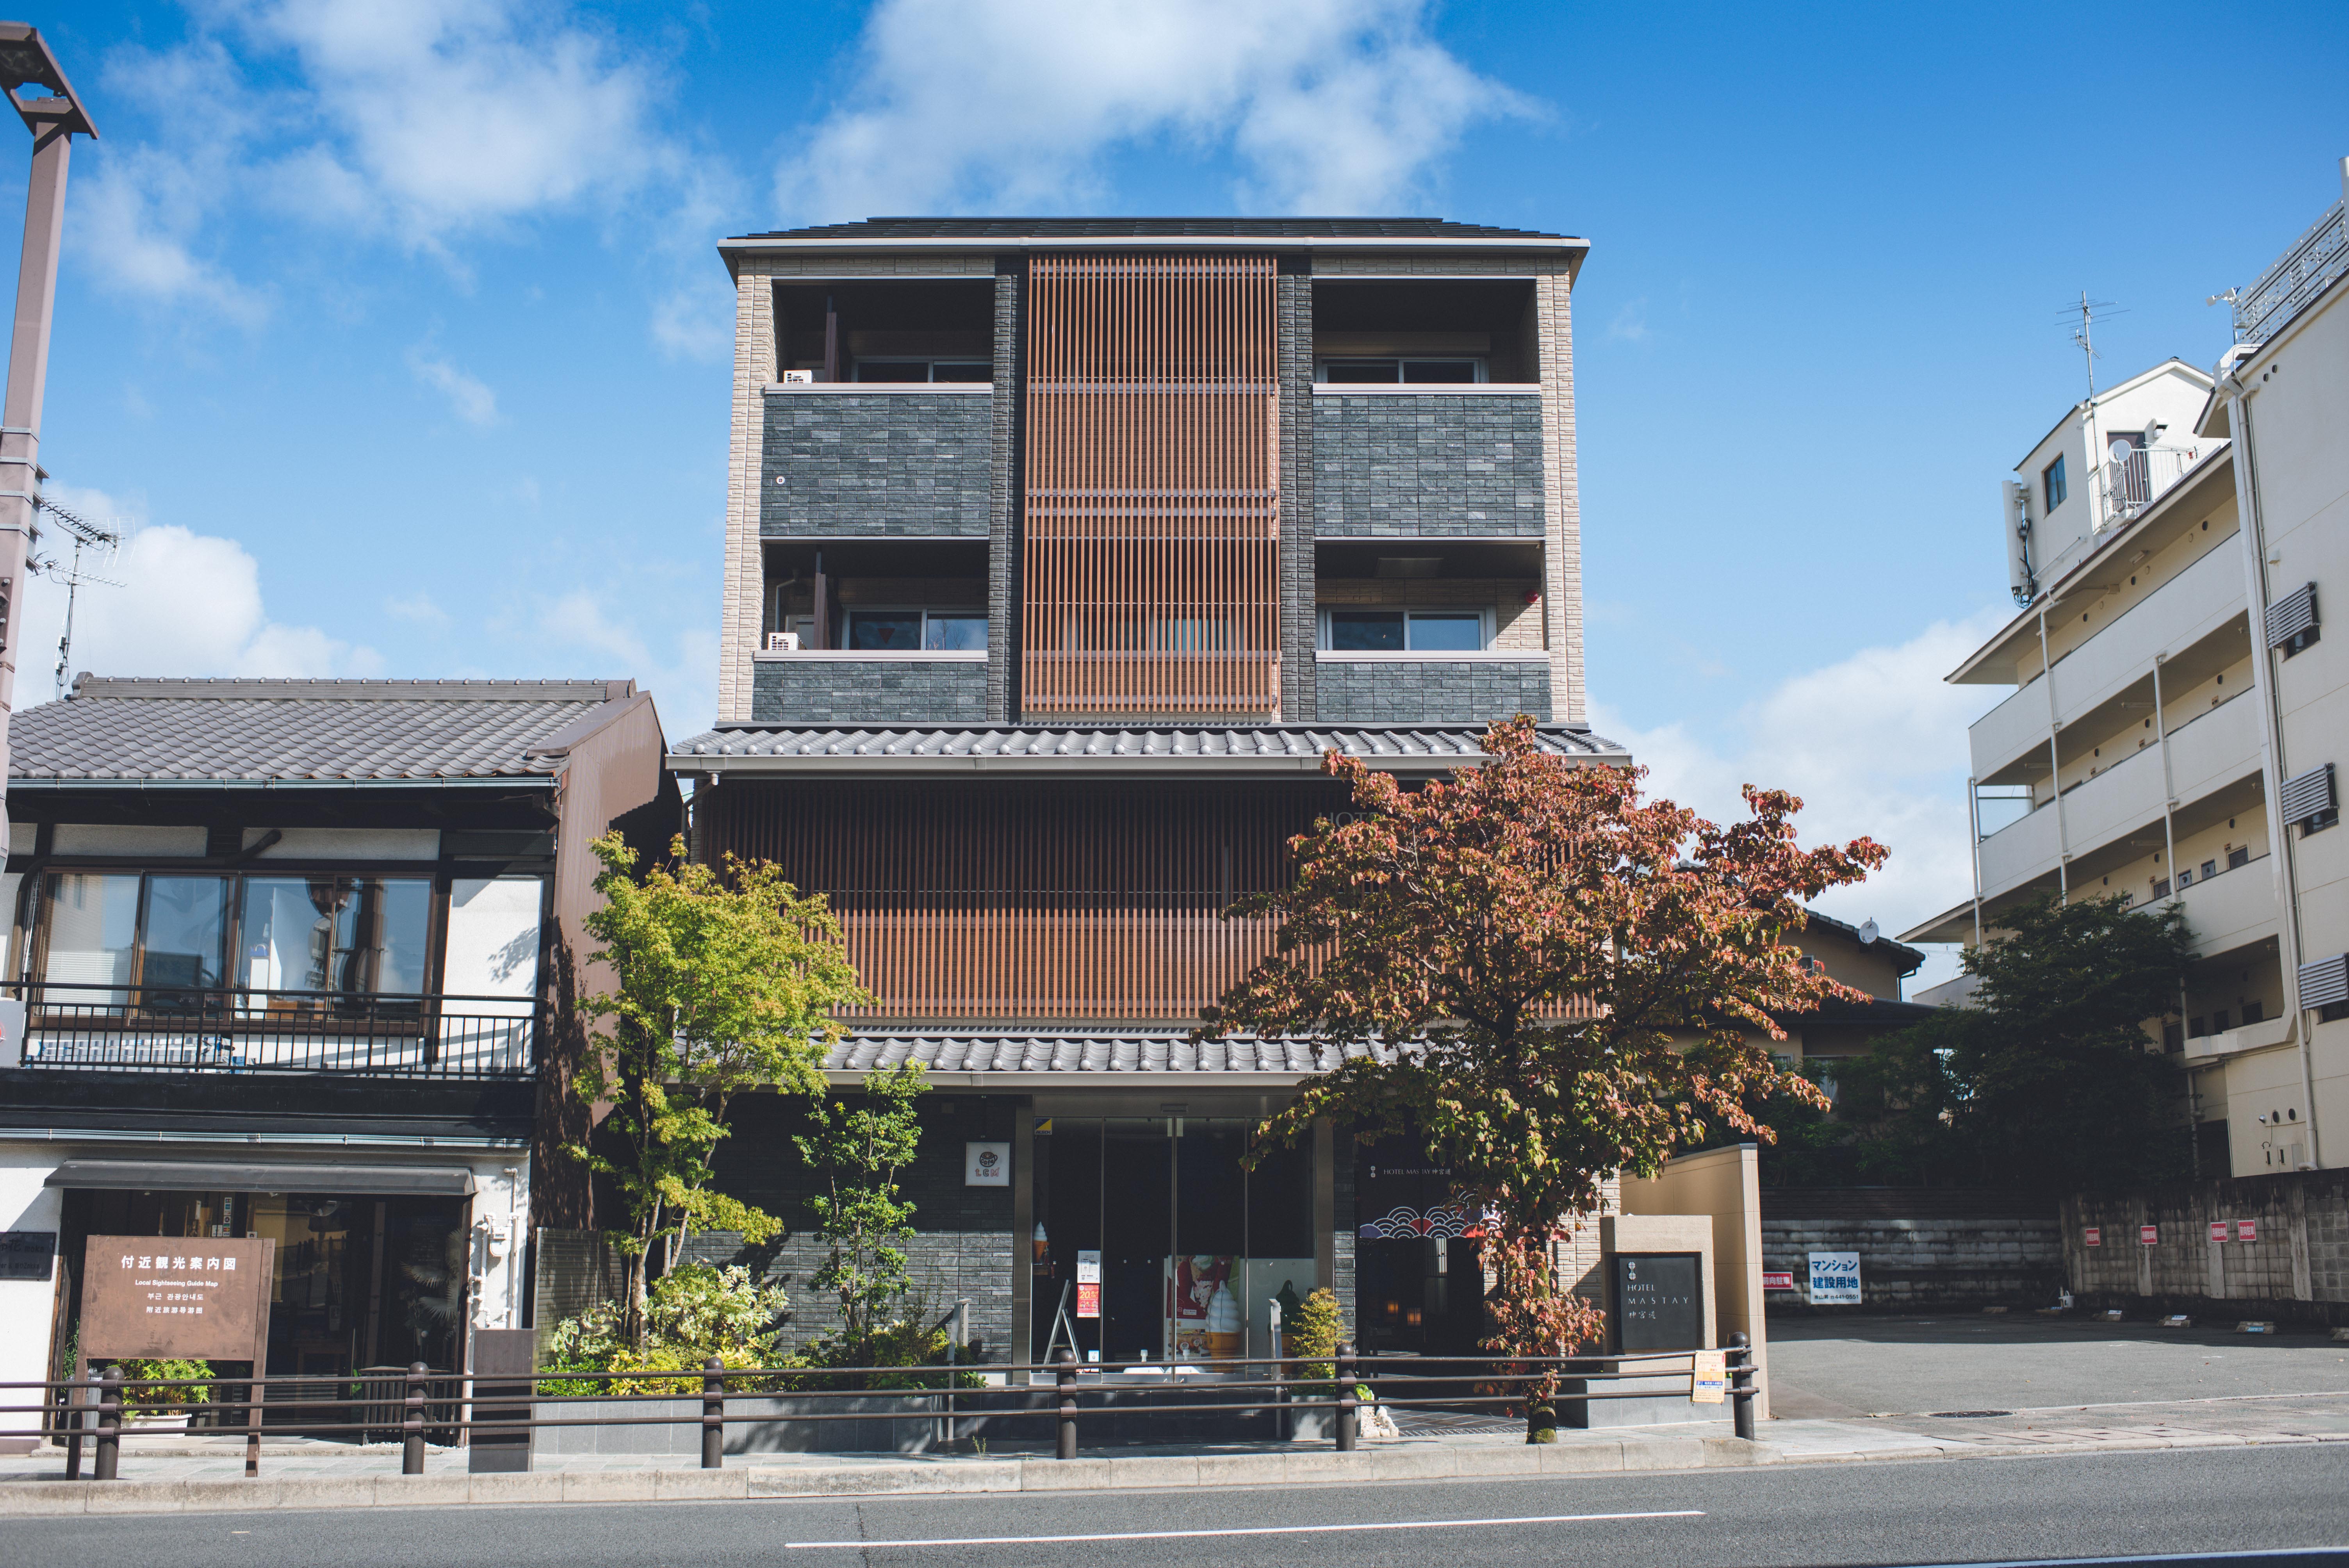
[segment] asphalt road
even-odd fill
[[[2147,1324],[2021,1316],[1947,1315],[1935,1317],[1777,1318],[1769,1323],[1773,1416],[1792,1418],[1991,1408],[2006,1409],[2349,1391],[2349,1346],[2312,1333],[2250,1336],[2213,1326],[2175,1330]]]
[[[1371,1568],[1378,1564],[1570,1563],[1579,1568],[1757,1568],[1775,1564],[1899,1564],[2349,1546],[2349,1444],[1987,1460],[1937,1461],[1511,1481],[704,1503],[10,1519],[6,1559],[49,1568],[166,1563],[175,1568],[717,1568],[764,1564],[1098,1568],[1115,1562],[1173,1568],[1278,1563],[1284,1568]]]

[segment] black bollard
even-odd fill
[[[122,1411],[121,1378],[118,1369],[109,1366],[105,1371],[100,1381],[95,1467],[95,1480],[112,1480],[118,1478],[119,1439]]]
[[[1733,1431],[1738,1438],[1751,1440],[1754,1436],[1753,1401],[1755,1397],[1753,1360],[1748,1336],[1742,1331],[1733,1331],[1730,1336],[1727,1359],[1730,1377],[1730,1397],[1733,1404]]]
[[[1358,1410],[1355,1348],[1350,1341],[1337,1346],[1335,1368],[1337,1376],[1336,1447],[1340,1452],[1355,1451],[1358,1439]]]
[[[703,1394],[701,1466],[705,1470],[721,1469],[723,1464],[725,1387],[722,1362],[716,1357],[706,1358]]]
[[[403,1434],[402,1474],[417,1476],[424,1474],[425,1448],[424,1419],[426,1364],[419,1360],[411,1364],[407,1376]]]
[[[1054,1353],[1058,1404],[1058,1442],[1056,1459],[1071,1460],[1077,1457],[1076,1360],[1074,1351],[1064,1346]]]

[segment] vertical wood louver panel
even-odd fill
[[[1164,717],[1278,717],[1277,273],[1270,255],[1040,255],[1030,261],[1020,647],[1022,712],[1040,717],[1142,719]]]

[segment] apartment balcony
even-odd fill
[[[532,1078],[539,1022],[537,1003],[529,998],[426,995],[395,995],[147,986],[26,983],[6,988],[26,1006],[21,1060],[1,1064],[36,1071],[151,1075],[333,1075],[431,1080],[508,1080]]]
[[[1315,659],[1315,712],[1318,721],[1371,723],[1485,723],[1523,713],[1549,723],[1552,715],[1550,660],[1546,651],[1384,653],[1319,652]]]
[[[2335,202],[2248,288],[2236,292],[2233,312],[2234,335],[2239,344],[2262,343],[2277,334],[2344,272],[2349,272],[2349,201]]]
[[[987,719],[987,653],[983,650],[849,651],[821,650],[757,654],[753,663],[751,721],[761,725],[901,723],[944,724],[984,723]]]
[[[2158,654],[2175,654],[2195,645],[2245,611],[2246,591],[2241,559],[2233,547],[2215,547],[2053,665],[2055,716],[2060,723],[2071,723],[2147,676]],[[2015,691],[1970,728],[1970,743],[1974,777],[1991,779],[2034,747],[2044,754],[2048,732],[2047,690],[2036,679]]]
[[[1982,841],[1979,846],[1983,896],[1993,898],[2056,872],[2066,845],[2074,858],[2162,818],[2165,801],[2160,747],[2148,747],[2064,792],[2061,799],[2062,823],[2058,824],[2058,806],[2052,800]],[[2225,703],[2169,734],[2173,798],[2183,804],[2258,770],[2261,738],[2257,704],[2237,698]]]
[[[2195,882],[2176,895],[2183,906],[2197,955],[2207,957],[2225,953],[2275,936],[2281,927],[2271,861],[2264,854],[2240,866]]]
[[[765,421],[761,466],[760,513],[761,536],[771,539],[845,537],[986,537],[988,530],[993,445],[993,387],[986,383],[844,383],[773,384],[765,387]]]
[[[2125,521],[2137,516],[2178,481],[2199,460],[2202,448],[2150,447],[2135,449],[2120,459],[2108,459],[2104,464],[2104,501],[2107,523]]]
[[[1347,384],[1314,387],[1314,531],[1323,538],[1450,538],[1545,536],[1545,484],[1540,387],[1477,383],[1451,386]]]
[[[2190,1059],[2204,1060],[2231,1057],[2283,1045],[2294,1039],[2291,1018],[2282,1016],[2210,1035],[2189,1037],[2185,1042],[2185,1055]]]

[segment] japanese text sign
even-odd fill
[[[150,1236],[90,1236],[86,1248],[80,1341],[83,1355],[96,1359],[175,1358],[250,1361],[264,1330],[274,1246],[274,1240]]]

